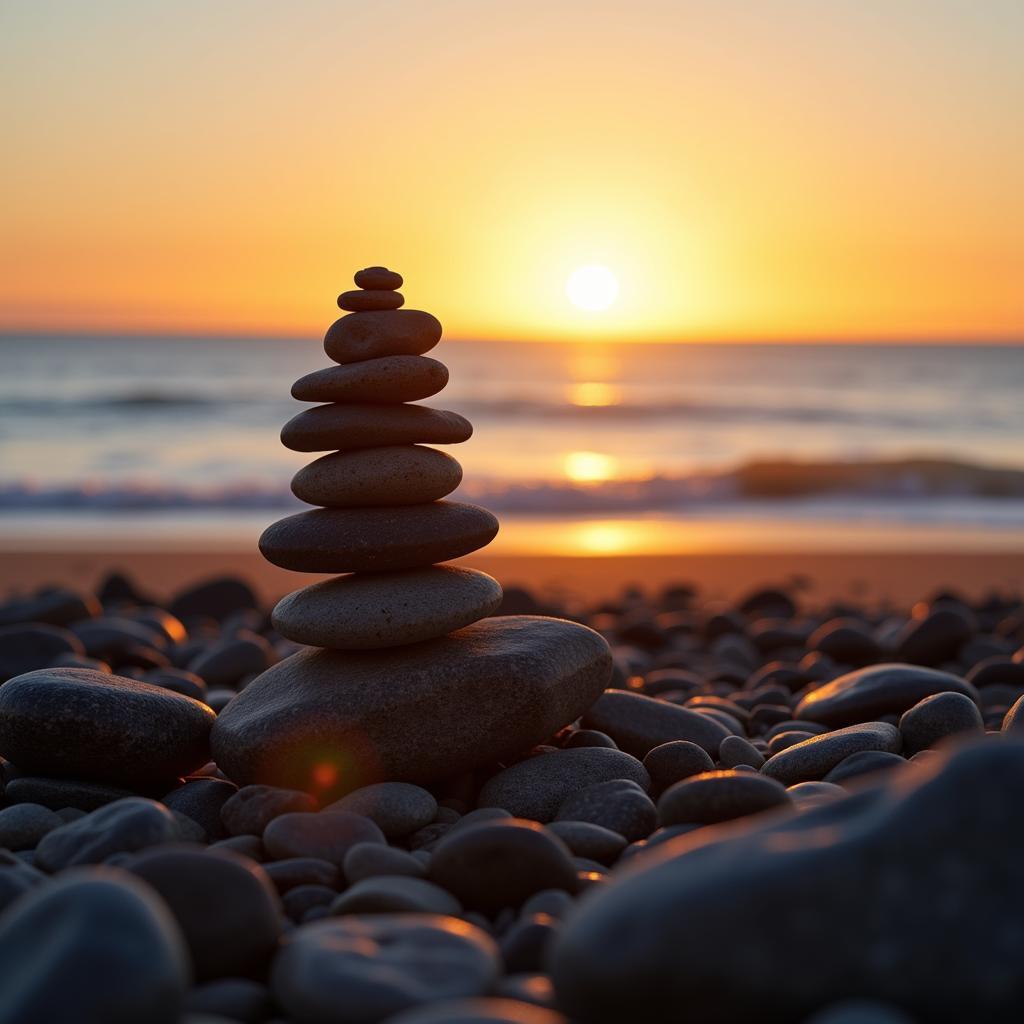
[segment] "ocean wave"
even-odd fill
[[[764,504],[781,505],[822,498],[841,504],[900,502],[921,505],[964,500],[995,502],[1024,498],[1024,468],[1000,468],[952,460],[921,458],[864,462],[754,460],[726,470],[584,484],[561,480],[512,482],[492,478],[467,481],[452,497],[477,502],[502,513],[595,515],[693,511],[710,506]],[[240,481],[217,485],[159,485],[146,481],[109,482],[92,480],[60,485],[42,485],[18,480],[0,483],[0,512],[59,511],[278,510],[304,508],[284,482]]]
[[[546,397],[461,398],[456,391],[449,396],[439,394],[425,404],[450,407],[476,421],[505,421],[555,423],[576,423],[596,428],[628,424],[655,424],[660,423],[724,425],[795,424],[810,426],[850,426],[865,425],[892,430],[919,429],[945,424],[947,414],[941,410],[896,411],[791,401],[786,403],[685,398],[663,401],[636,399],[604,405],[578,405],[565,402],[561,395]],[[104,413],[133,417],[188,409],[215,416],[233,409],[264,412],[267,418],[288,410],[297,412],[306,407],[279,395],[270,396],[258,390],[203,393],[192,390],[163,390],[157,388],[56,398],[51,395],[0,397],[0,425],[10,417],[37,416],[52,421]],[[992,426],[984,411],[980,409],[974,419]]]

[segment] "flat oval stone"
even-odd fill
[[[422,356],[398,355],[330,367],[310,373],[295,382],[290,392],[296,400],[312,402],[397,403],[418,401],[436,394],[446,386],[449,376],[448,368],[437,360]]]
[[[583,718],[583,726],[604,732],[613,738],[620,748],[642,759],[655,747],[670,741],[687,740],[705,749],[709,754],[716,755],[723,740],[731,733],[710,715],[678,706],[667,701],[621,690],[609,690],[596,701]]]
[[[451,635],[405,648],[368,652],[304,650],[282,661],[250,683],[218,717],[212,738],[217,764],[231,778],[241,783],[257,782],[340,795],[373,782],[391,780],[425,783],[452,776],[530,748],[578,717],[605,687],[611,671],[611,654],[602,636],[576,623],[539,617],[489,617]],[[581,749],[562,754],[618,754],[615,750]]]
[[[324,341],[325,353],[337,363],[343,364],[392,355],[420,355],[434,347],[441,338],[442,328],[438,320],[429,313],[417,310],[396,309],[350,313],[336,321],[327,331]]]
[[[500,959],[494,941],[479,928],[453,917],[425,914],[382,914],[331,919],[301,926],[287,935],[271,969],[271,985],[278,1004],[291,1021],[304,1022],[339,1021],[365,1022],[382,1021],[403,1010],[440,999],[488,993],[500,973]]]
[[[389,508],[353,509],[318,509],[296,514],[271,525],[259,539],[260,550],[267,560],[283,568],[305,572],[336,573],[378,571],[418,568],[462,556],[487,545],[498,532],[498,522],[491,513],[474,505],[442,501],[423,505]]]
[[[442,636],[493,614],[501,606],[502,588],[492,577],[476,570],[451,566],[432,566],[424,569],[344,576],[314,584],[284,597],[271,614],[274,627],[284,637],[310,646],[343,650],[396,647]]]
[[[354,276],[354,282],[359,288],[367,290],[392,290],[400,288],[404,284],[402,275],[385,267],[375,266],[358,270]]]
[[[863,751],[884,751],[898,754],[902,746],[901,732],[894,726],[885,722],[866,722],[814,737],[789,747],[768,759],[761,769],[762,774],[789,786],[801,782],[819,780],[849,755]]]
[[[178,1024],[189,979],[188,957],[179,931],[168,910],[151,889],[125,872],[108,868],[95,868],[66,874],[26,895],[5,913],[0,926],[0,946],[5,950],[0,962],[0,989],[3,993],[0,1019],[3,1023],[76,1021],[85,1024],[137,1021],[152,1024]]]
[[[77,777],[134,788],[150,783],[164,783],[202,766],[208,761],[208,733],[216,716],[208,706],[163,688],[89,669],[59,668],[26,673],[0,686],[0,753],[28,773]]]
[[[356,449],[420,443],[450,444],[463,442],[472,435],[472,427],[468,420],[456,413],[417,405],[328,404],[313,407],[298,414],[286,423],[281,432],[281,442],[286,448],[301,452]]]
[[[784,786],[774,779],[748,772],[724,771],[712,771],[688,778],[671,786],[658,800],[658,821],[661,826],[680,824],[714,824],[792,804]]]
[[[353,290],[342,293],[338,296],[337,303],[340,309],[347,311],[354,312],[397,309],[404,305],[404,296],[393,290],[376,289],[378,290]]]
[[[956,692],[966,695],[978,705],[979,701],[976,689],[964,679],[952,674],[929,668],[893,663],[876,665],[843,675],[808,694],[796,707],[793,717],[818,722],[833,727],[872,721],[886,714],[902,714],[925,698],[941,692]]]
[[[435,449],[414,444],[337,452],[323,456],[299,470],[291,482],[292,491],[301,500],[310,504],[328,507],[370,507],[424,504],[443,498],[458,487],[462,479],[462,467],[453,457]]]
[[[479,806],[504,808],[516,817],[547,823],[555,819],[561,806],[568,797],[590,785],[611,780],[630,780],[646,790],[650,784],[648,773],[636,758],[620,750],[598,747],[580,747],[553,751],[525,759],[492,776],[480,790]]]

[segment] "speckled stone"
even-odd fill
[[[462,480],[462,468],[456,459],[446,453],[425,446],[402,445],[332,453],[319,458],[300,469],[293,478],[290,488],[297,497],[310,504],[328,507],[366,507],[422,504],[443,498],[457,488]]]
[[[808,694],[798,704],[793,717],[818,722],[833,727],[871,721],[886,714],[901,714],[928,696],[942,692],[959,692],[978,704],[977,691],[966,680],[952,674],[929,668],[894,663],[876,665],[843,675]]]
[[[404,297],[398,291],[381,289],[370,290],[352,290],[341,293],[338,297],[337,304],[343,311],[358,312],[398,309],[404,305]]]
[[[357,271],[354,277],[354,282],[358,288],[366,290],[394,290],[400,288],[404,284],[402,274],[381,266],[373,266]]]
[[[327,356],[339,364],[344,364],[392,355],[420,355],[432,349],[440,339],[443,327],[431,313],[417,310],[398,309],[350,313],[334,322],[325,334],[324,347]]]
[[[268,561],[283,568],[302,572],[335,573],[382,571],[419,568],[465,555],[488,544],[498,532],[498,521],[491,513],[477,506],[457,502],[441,501],[418,506],[360,509],[317,509],[297,514],[278,521],[265,530],[259,541],[260,551]]]
[[[445,364],[429,357],[398,355],[325,368],[306,375],[296,381],[291,388],[292,397],[300,401],[331,403],[398,403],[419,401],[440,392],[448,383],[449,373]]]
[[[450,566],[432,566],[420,569],[395,572],[351,575],[320,582],[288,595],[277,604],[272,615],[274,628],[283,636],[305,645],[343,650],[396,647],[442,636],[493,614],[501,606],[502,588],[492,577],[475,570]]]
[[[487,618],[448,636],[409,647],[369,652],[304,650],[279,663],[249,684],[218,718],[211,738],[217,764],[237,783],[262,782],[310,791],[329,790],[338,795],[377,781],[392,780],[424,783],[453,776],[494,760],[510,757],[544,740],[579,716],[608,683],[612,659],[605,639],[586,627],[559,619],[519,616]],[[596,749],[560,752],[565,755],[618,754]]]
[[[281,433],[281,443],[287,448],[300,452],[347,450],[422,443],[454,444],[468,440],[472,433],[472,427],[468,420],[454,412],[412,404],[371,405],[367,404],[328,404],[315,406],[296,415],[283,426]]]
[[[788,786],[801,782],[819,780],[849,755],[863,751],[882,751],[899,754],[902,746],[900,732],[895,726],[884,722],[866,722],[814,737],[789,747],[768,759],[761,770],[763,774]]]
[[[215,716],[210,707],[166,689],[90,669],[58,668],[25,673],[0,686],[0,753],[24,771],[44,775],[80,777],[92,781],[135,787],[172,780],[208,762],[208,735]]]

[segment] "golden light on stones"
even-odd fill
[[[590,312],[600,312],[610,307],[619,294],[619,281],[608,267],[601,265],[587,265],[576,268],[569,276],[566,283],[566,293],[571,302],[578,308]]]
[[[571,451],[565,456],[564,463],[565,475],[571,481],[581,483],[590,483],[604,481],[614,478],[616,474],[617,464],[615,458],[607,454],[591,451]]]

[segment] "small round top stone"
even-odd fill
[[[354,276],[354,281],[357,287],[368,290],[395,290],[403,286],[403,279],[401,275],[384,267],[370,267],[358,271]]]

